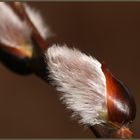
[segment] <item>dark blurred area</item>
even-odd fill
[[[132,125],[132,129],[134,130],[134,137],[138,138],[140,135],[139,131],[140,129],[140,113],[139,109],[140,105],[139,101],[140,99],[140,78],[140,38],[140,3],[126,2],[61,2],[29,2],[29,4],[40,11],[51,30],[54,35],[46,41],[50,45],[54,43],[66,44],[70,47],[75,47],[97,58],[101,62],[105,62],[114,75],[117,77],[127,85],[135,98],[137,107],[137,113],[136,118]],[[59,100],[59,95],[54,88],[50,86],[39,78],[34,75],[26,76],[21,76],[14,73],[9,70],[1,64],[0,67],[0,137],[14,138],[12,137],[29,138],[90,138],[94,137],[91,131],[78,124],[77,121],[73,121],[70,117],[71,113],[65,109],[65,107]]]

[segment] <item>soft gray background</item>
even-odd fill
[[[94,55],[100,62],[104,61],[113,73],[120,79],[127,84],[136,99],[137,109],[137,115],[132,127],[134,131],[135,137],[140,137],[139,129],[140,131],[140,113],[139,109],[140,95],[140,61],[140,3],[115,3],[105,2],[107,3],[100,2],[98,3],[92,2],[35,2],[30,2],[29,4],[40,10],[47,23],[55,35],[53,38],[47,39],[49,44],[58,42],[63,44],[65,43],[70,47],[74,46],[89,54]],[[57,94],[54,88],[53,88],[40,79],[33,75],[25,77],[15,74],[10,71],[1,64],[0,67],[0,137],[32,137],[67,138],[75,138],[94,137],[90,130],[86,130],[81,126],[79,126],[77,122],[70,119],[70,114],[60,102]]]

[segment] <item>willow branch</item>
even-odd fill
[[[32,37],[34,45],[35,53],[37,52],[39,54],[35,54],[33,55],[38,55],[37,57],[33,57],[33,59],[31,65],[32,72],[34,72],[37,76],[46,81],[46,74],[47,76],[46,66],[43,54],[44,54],[44,51],[47,50],[48,46],[45,41],[40,34],[37,29],[31,21],[27,13],[26,12],[25,8],[24,3],[20,2],[8,2],[9,5],[19,17],[22,20],[28,24],[32,31]],[[107,138],[112,137],[117,138],[121,137],[120,138],[122,137],[116,134],[117,133],[112,133],[109,126],[101,125],[96,125],[92,126],[88,126],[97,138]]]

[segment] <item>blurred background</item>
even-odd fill
[[[137,109],[137,113],[135,121],[133,123],[132,128],[134,131],[134,137],[136,138],[140,137],[139,129],[140,131],[140,109],[139,111],[140,103],[140,61],[140,3],[120,2],[48,2],[29,2],[29,4],[40,11],[44,19],[54,35],[53,37],[49,38],[47,42],[50,44],[55,43],[66,44],[70,47],[75,47],[97,58],[101,62],[105,62],[114,75],[127,84],[133,95],[136,101]],[[85,128],[77,123],[77,121],[73,121],[70,117],[71,113],[64,108],[66,107],[59,102],[58,94],[53,87],[50,86],[39,78],[34,75],[26,76],[21,76],[12,72],[0,64],[0,137],[14,138],[12,137],[29,138],[90,138],[94,137],[90,130]]]

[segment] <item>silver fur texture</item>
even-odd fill
[[[8,5],[4,2],[0,2],[0,41],[1,43],[7,45],[5,46],[13,47],[17,48],[30,42],[30,39],[31,31],[27,25],[26,26],[25,22],[21,21],[9,6],[10,5]]]
[[[32,45],[31,42],[31,35],[32,31],[25,22],[25,21],[20,19],[15,13],[12,9],[8,4],[4,2],[0,2],[0,42],[5,45],[9,47],[12,47],[17,48],[27,44],[30,46]],[[34,9],[33,9],[26,4],[25,5],[25,9],[30,19],[37,29],[43,38],[45,39],[49,36],[51,35],[50,30],[45,24],[39,12]]]
[[[53,80],[52,85],[56,86],[57,91],[59,91],[61,96],[60,95],[62,101],[66,104],[67,108],[73,111],[73,114],[74,118],[79,118],[79,122],[83,124],[90,125],[100,124],[101,123],[106,122],[106,115],[107,111],[106,104],[106,80],[103,72],[102,71],[100,62],[99,62],[94,58],[85,54],[74,48],[72,49],[69,48],[65,45],[61,46],[57,45],[53,45],[47,50],[45,54],[46,58],[46,62],[48,66],[49,73],[49,78]]]

